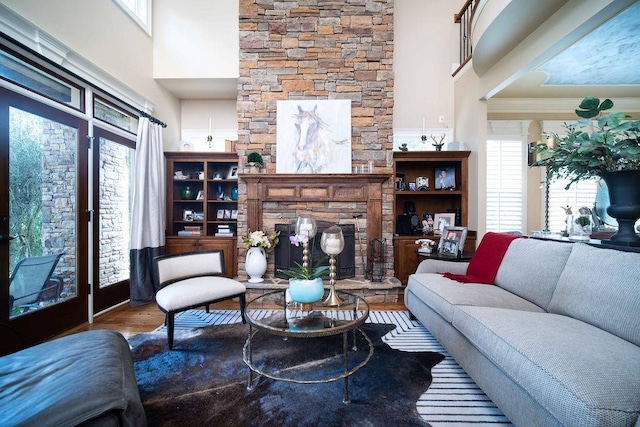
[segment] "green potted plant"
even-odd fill
[[[262,165],[263,167],[263,158],[261,154],[257,152],[251,152],[247,157],[247,162],[251,169],[251,172],[257,172]]]
[[[575,111],[580,119],[574,123],[564,125],[568,133],[563,136],[553,133],[545,135],[553,144],[543,143],[535,145],[532,149],[540,158],[532,166],[545,166],[547,171],[547,179],[566,178],[570,180],[567,188],[576,181],[600,176],[607,183],[611,204],[607,212],[619,221],[618,233],[611,237],[610,243],[636,246],[640,246],[640,238],[635,234],[634,225],[640,215],[640,121],[630,120],[627,114],[619,112],[605,112],[615,105],[610,99],[600,100],[594,97],[585,97]]]

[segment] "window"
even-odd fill
[[[113,0],[149,35],[151,35],[151,25],[152,5],[151,0]]]
[[[22,59],[18,54],[0,49],[0,78],[10,82],[60,103],[74,108],[81,111],[84,107],[83,102],[84,91],[79,87],[59,77],[51,71],[45,71]]]
[[[486,201],[487,210],[486,217],[486,231],[496,231],[500,232],[515,231],[523,232],[524,218],[524,179],[523,175],[524,166],[523,143],[518,140],[487,140],[487,178]]]
[[[587,207],[593,209],[597,191],[597,179],[580,181],[575,183],[567,190],[564,189],[570,180],[555,180],[550,182],[549,191],[549,231],[556,232],[561,232],[566,230],[566,217],[564,208],[569,206],[574,216],[578,215],[578,209],[582,207]]]
[[[124,130],[134,134],[137,132],[138,122],[138,118],[131,113],[125,111],[115,106],[111,103],[97,96],[94,96],[93,109],[95,118],[103,121]]]

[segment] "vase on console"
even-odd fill
[[[250,247],[247,252],[245,263],[245,270],[250,277],[248,282],[253,283],[259,283],[264,281],[263,276],[267,269],[267,260],[264,248],[260,247]]]

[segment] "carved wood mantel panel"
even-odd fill
[[[382,238],[382,184],[391,176],[387,174],[242,174],[238,177],[246,183],[247,191],[247,224],[249,230],[262,230],[263,203],[276,201],[294,202],[366,202],[367,234],[367,239]]]

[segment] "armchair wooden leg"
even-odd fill
[[[240,296],[239,294],[240,308],[240,309],[242,321],[243,324],[246,324],[245,313],[245,309],[246,299],[245,294],[241,294]]]
[[[169,312],[168,314],[167,312],[167,331],[168,345],[170,350],[174,349],[173,348],[174,334],[174,318],[175,314],[173,312]]]

